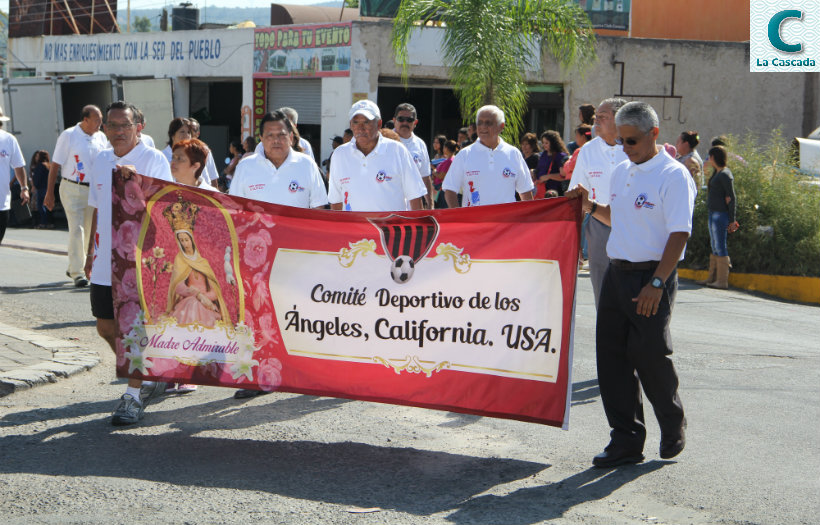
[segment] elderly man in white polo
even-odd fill
[[[379,131],[382,122],[379,107],[371,100],[362,100],[354,103],[349,112],[350,124],[354,137],[351,141],[338,147],[334,152],[332,165],[330,170],[328,199],[333,210],[354,211],[397,211],[422,209],[422,198],[428,193],[411,155],[401,143],[383,137]]]
[[[515,202],[516,190],[522,200],[533,200],[532,192],[534,185],[528,168],[519,149],[505,142],[500,136],[505,124],[505,116],[501,109],[492,105],[480,107],[477,113],[476,121],[478,140],[461,150],[454,158],[442,185],[448,207],[459,208],[458,193],[463,195],[462,203],[464,207]]]

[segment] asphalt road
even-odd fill
[[[90,372],[0,399],[0,521],[6,524],[53,523],[183,523],[414,524],[418,523],[499,524],[567,523],[572,524],[700,523],[815,524],[820,513],[820,363],[817,337],[819,308],[782,302],[735,291],[717,291],[683,283],[674,314],[675,359],[689,424],[687,449],[673,461],[658,460],[658,428],[648,406],[649,433],[644,464],[609,470],[591,469],[591,458],[608,443],[608,431],[597,389],[593,341],[595,316],[588,278],[579,277],[571,417],[568,431],[532,424],[390,405],[277,393],[243,402],[232,399],[232,391],[208,386],[190,395],[163,398],[149,407],[140,426],[113,428],[108,419],[126,385],[114,376],[114,356],[96,335],[85,290],[76,290],[63,280],[64,257],[0,247],[0,321],[62,337],[72,337],[99,351],[104,361]]]

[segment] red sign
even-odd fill
[[[577,200],[554,199],[452,210],[360,213],[302,209],[258,202],[140,177],[124,182],[115,176],[113,234],[113,287],[118,328],[118,375],[178,382],[295,392],[408,405],[562,426],[567,424],[580,210]]]

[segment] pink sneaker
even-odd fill
[[[188,393],[193,392],[197,390],[198,386],[193,384],[179,384],[176,389],[176,392],[181,394],[184,393]]]

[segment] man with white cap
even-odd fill
[[[65,211],[69,230],[67,251],[68,255],[68,263],[67,276],[73,280],[76,287],[84,287],[90,284],[84,272],[85,250],[89,243],[94,208],[89,205],[89,189],[91,165],[101,151],[110,147],[105,136],[100,130],[102,122],[102,113],[96,105],[86,105],[82,110],[80,122],[62,132],[58,138],[52,157],[44,203],[45,208],[53,210],[55,203],[54,188],[59,174],[62,180],[59,190],[61,202]]]
[[[21,196],[22,204],[29,202],[30,196],[25,169],[25,161],[18,143],[16,139],[12,134],[0,129],[0,243],[2,242],[7,225],[10,212],[11,200],[10,185],[11,181],[9,176],[13,167],[14,174],[21,188]],[[0,128],[3,124],[11,119],[4,114],[2,107],[0,107]]]
[[[379,132],[382,122],[378,106],[370,100],[362,100],[354,103],[349,112],[350,124],[354,137],[351,141],[335,149],[329,180],[329,201],[333,210],[356,211],[390,211],[417,210],[422,208],[422,198],[428,193],[409,151],[399,142],[384,138]]]

